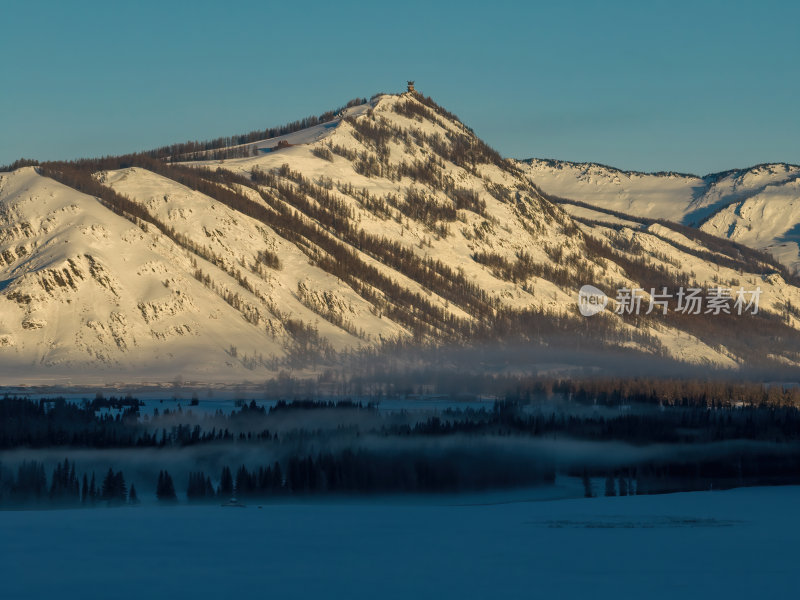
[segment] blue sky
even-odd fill
[[[772,161],[800,163],[800,34],[800,3],[787,1],[745,2],[610,2],[416,2],[273,2],[152,2],[144,0],[122,4],[106,2],[14,2],[2,7],[0,86],[0,165],[22,156],[44,160],[123,153],[190,139],[207,139],[279,124],[339,106],[352,97],[404,90],[405,79],[416,79],[418,89],[453,112],[504,155],[601,162],[627,169],[704,173]]]

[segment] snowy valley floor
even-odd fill
[[[518,598],[788,598],[798,592],[800,486],[645,496],[520,502],[517,494],[483,496],[399,498],[254,505],[242,509],[213,506],[144,506],[113,509],[0,512],[0,597],[9,600],[60,598],[174,599],[192,598]]]

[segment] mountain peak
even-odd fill
[[[339,111],[283,128],[264,130],[268,137],[230,138],[228,146],[182,145],[142,154],[23,168],[0,178],[0,343],[10,365],[46,365],[49,372],[79,367],[99,376],[143,368],[179,370],[183,376],[202,380],[260,378],[288,369],[311,373],[355,355],[376,355],[393,348],[423,345],[470,345],[479,340],[501,344],[560,345],[638,353],[698,364],[734,367],[755,347],[762,348],[765,364],[799,359],[791,343],[774,347],[774,339],[791,339],[798,324],[797,314],[785,312],[786,303],[800,304],[800,296],[789,275],[766,281],[760,274],[781,269],[767,257],[668,223],[651,226],[626,219],[601,223],[569,210],[540,191],[542,177],[528,165],[503,158],[446,109],[415,91],[352,102]],[[614,298],[615,289],[758,284],[766,294],[746,344],[729,318],[627,317],[610,310],[587,321],[577,310],[577,290],[589,282]]]

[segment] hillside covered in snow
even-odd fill
[[[545,192],[566,201],[560,205],[572,214],[595,217],[600,220],[614,220],[608,211],[629,214],[641,218],[664,219],[683,224],[770,253],[792,270],[800,269],[800,166],[787,164],[768,164],[707,175],[702,177],[673,173],[643,173],[624,171],[596,164],[536,159],[531,159],[520,163],[531,179]],[[569,200],[587,204],[602,211],[598,213]]]
[[[643,176],[591,169],[585,184],[574,166],[503,159],[452,114],[416,92],[356,102],[325,120],[265,140],[238,139],[229,149],[192,147],[69,163],[45,163],[0,173],[0,380],[6,383],[133,380],[258,381],[284,371],[310,374],[358,357],[377,356],[389,349],[440,346],[521,345],[619,351],[689,364],[731,368],[800,364],[800,288],[788,269],[770,256],[715,236],[719,235],[761,248],[770,246],[731,234],[753,210],[731,207],[797,184],[795,167],[764,167],[764,174],[729,174],[713,182],[679,175]],[[646,307],[651,289],[691,287],[761,288],[758,314],[615,314],[615,293],[619,288],[642,288]],[[592,283],[610,296],[609,310],[588,319],[578,312],[578,289]],[[678,223],[632,220],[605,212],[602,218],[585,205],[690,224],[703,223],[700,231]],[[546,193],[583,201],[584,205],[553,200]]]

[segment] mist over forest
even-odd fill
[[[416,378],[429,384],[403,387],[400,380],[384,384],[391,395],[360,381],[360,396],[331,398],[289,395],[302,389],[303,383],[285,378],[282,392],[259,401],[191,399],[138,399],[129,395],[87,398],[5,396],[0,403],[0,505],[7,508],[84,507],[141,503],[210,503],[289,501],[313,496],[394,495],[544,488],[566,480],[574,481],[573,492],[584,496],[646,494],[800,482],[800,387],[787,385],[689,379],[600,379],[514,378],[513,389],[508,380],[460,381],[479,393],[456,392],[456,380]]]

